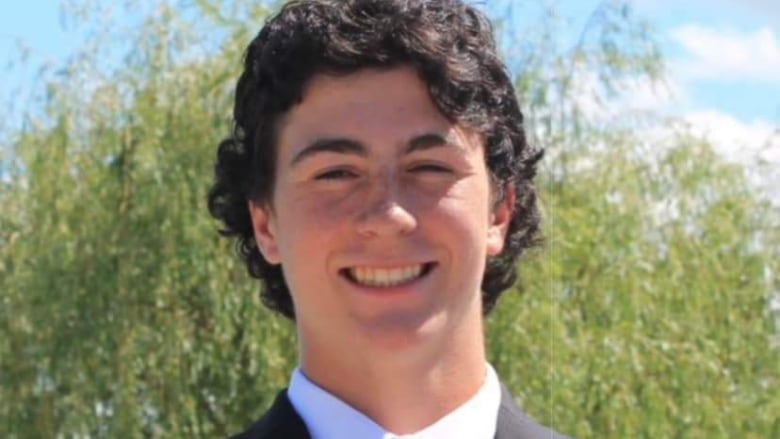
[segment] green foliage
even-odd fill
[[[18,437],[54,437],[61,434],[103,437],[223,437],[250,423],[287,379],[294,357],[292,328],[263,310],[257,298],[257,285],[249,281],[226,240],[220,238],[205,208],[205,195],[210,181],[216,143],[226,134],[231,104],[227,84],[236,77],[241,53],[237,50],[222,57],[172,58],[187,43],[186,35],[170,33],[177,24],[172,11],[163,7],[137,29],[134,47],[116,81],[101,82],[75,90],[69,86],[70,76],[51,84],[45,113],[33,127],[17,134],[13,148],[22,166],[1,197],[9,208],[3,212],[0,288],[2,295],[0,365],[0,429]],[[80,94],[93,87],[88,97]]]
[[[682,137],[656,160],[632,159],[626,155],[629,139],[611,139],[607,151],[583,154],[590,164],[561,185],[548,186],[544,197],[548,215],[547,242],[543,251],[521,264],[524,294],[505,299],[490,323],[491,358],[531,414],[579,437],[777,437],[780,399],[777,394],[779,354],[770,337],[776,331],[766,313],[770,287],[765,274],[777,272],[778,235],[769,236],[772,207],[757,200],[741,176],[742,170],[722,163],[702,141]]]
[[[223,437],[251,423],[287,381],[296,356],[292,325],[264,310],[257,297],[257,289],[205,210],[205,193],[210,183],[215,146],[228,131],[232,89],[244,48],[270,7],[261,2],[199,0],[173,8],[162,2],[134,27],[118,30],[107,24],[94,27],[95,39],[57,75],[49,77],[45,94],[20,130],[6,132],[0,184],[0,411],[0,428],[7,437]],[[623,3],[604,3],[574,50],[550,48],[554,27],[548,27],[520,64],[519,93],[529,107],[531,134],[546,145],[551,166],[539,180],[546,214],[546,245],[521,263],[522,286],[507,295],[488,322],[490,360],[534,418],[578,437],[775,437],[780,435],[777,330],[766,305],[776,285],[780,247],[776,210],[747,188],[743,169],[724,163],[702,141],[681,135],[669,144],[646,148],[626,131],[593,125],[574,98],[581,66],[604,66],[598,83],[607,91],[634,74],[659,77],[659,55]],[[120,38],[129,50],[118,66],[104,58],[106,45]],[[78,2],[74,20],[95,24],[92,2]],[[213,47],[203,41],[204,28],[215,35]]]

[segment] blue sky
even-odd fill
[[[726,154],[735,148],[757,149],[768,144],[768,151],[761,152],[780,165],[780,143],[776,130],[780,122],[780,0],[632,0],[636,10],[654,24],[669,67],[669,92],[656,97],[648,90],[636,90],[628,105],[646,106],[652,110],[681,117],[702,133],[721,140]],[[5,1],[0,7],[0,74],[3,86],[0,90],[0,103],[13,102],[12,112],[17,114],[6,115],[5,122],[18,120],[26,100],[36,89],[36,74],[43,65],[58,66],[83,40],[85,35],[62,21],[60,0],[26,0],[19,2]],[[570,29],[576,33],[599,2],[595,0],[563,0],[555,3],[561,14],[571,20]],[[18,63],[21,47],[28,53],[27,63]],[[112,4],[107,0],[95,0],[102,5]]]
[[[749,164],[755,157],[770,163],[770,170],[760,183],[775,200],[779,200],[776,187],[780,187],[780,66],[780,0],[633,0],[637,9],[657,26],[663,49],[669,65],[669,79],[676,96],[668,101],[662,99],[655,103],[658,109],[684,118],[694,130],[710,138],[723,155]]]
[[[719,0],[659,1],[646,0],[637,2],[639,9],[662,29],[662,40],[674,74],[685,88],[688,109],[708,108],[721,110],[733,115],[746,122],[757,119],[765,119],[777,123],[780,119],[780,2],[773,0]]]

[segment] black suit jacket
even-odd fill
[[[232,439],[311,439],[304,423],[289,401],[286,390],[279,393],[271,407],[262,417],[246,431],[238,435],[232,437]],[[502,384],[502,394],[495,439],[563,439],[564,437],[530,420],[519,408],[506,388]],[[360,438],[342,438],[346,439],[362,439]]]

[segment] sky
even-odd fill
[[[780,0],[631,0],[635,10],[653,24],[668,66],[667,90],[660,92],[640,84],[623,105],[644,108],[677,117],[687,122],[694,131],[711,139],[724,156],[744,162],[760,157],[780,166]],[[20,2],[0,0],[0,94],[0,103],[10,102],[14,104],[10,114],[2,118],[6,124],[17,122],[29,96],[36,91],[38,72],[43,65],[57,66],[84,41],[84,35],[63,21],[61,12],[62,2],[58,0],[27,0]],[[600,0],[558,0],[555,4],[561,15],[569,18],[572,34],[560,38],[570,38],[580,30],[590,14],[599,4]],[[771,183],[780,187],[780,170]],[[18,63],[22,52],[27,54],[27,63]]]
[[[635,5],[640,12],[655,24],[660,33],[663,51],[668,59],[670,84],[676,92],[673,99],[661,99],[655,104],[659,109],[682,117],[703,135],[707,135],[726,157],[746,159],[753,155],[758,155],[774,164],[775,172],[771,183],[780,188],[780,119],[780,0],[635,0]]]

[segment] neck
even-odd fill
[[[481,320],[479,314],[477,325],[463,325],[462,330],[447,331],[442,339],[405,347],[401,350],[382,347],[370,342],[353,344],[342,343],[338,350],[332,345],[319,350],[303,341],[301,348],[301,369],[308,378],[329,392],[370,418],[385,429],[397,434],[412,433],[432,424],[464,403],[478,392],[485,380],[486,366]]]

